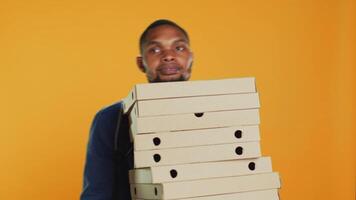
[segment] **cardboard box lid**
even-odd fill
[[[222,144],[239,142],[260,141],[259,126],[257,125],[237,126],[203,129],[187,130],[183,131],[163,132],[147,134],[141,134],[135,135],[134,142],[134,150],[137,151],[157,149],[161,149],[183,147],[196,146],[207,145]]]
[[[156,184],[131,184],[131,190],[133,198],[156,199],[172,199],[187,198],[203,196],[225,194],[229,193],[242,192],[261,190],[275,189],[280,188],[280,183],[279,174],[275,172],[270,173],[266,173],[249,175],[242,176],[230,177],[207,179],[203,179],[191,181],[186,181],[172,182]]]
[[[133,139],[137,134],[142,134],[158,132],[188,130],[209,128],[213,128],[233,126],[246,125],[254,125],[259,124],[259,109],[249,109],[245,110],[236,110],[222,111],[199,113],[182,114],[172,115],[159,116],[147,117],[136,117],[133,112],[130,115],[130,131]]]
[[[157,99],[167,98],[186,97],[200,96],[213,95],[226,94],[243,93],[247,93],[256,92],[255,81],[255,77],[248,77],[244,78],[236,78],[230,79],[210,80],[187,81],[177,82],[151,83],[139,84],[135,85],[127,97],[123,100],[124,106],[124,113],[127,113],[132,106],[135,102],[140,100]]]
[[[241,192],[228,194],[217,195],[213,195],[198,197],[187,198],[181,199],[175,199],[178,200],[279,200],[279,198],[278,189],[269,189],[267,190],[261,190],[245,192]],[[133,200],[145,200],[143,199],[134,199],[133,197]]]
[[[265,173],[272,172],[272,162],[270,157],[258,157],[260,158],[244,159],[233,160],[225,161],[213,162],[195,163],[174,165],[162,166],[155,166],[147,168],[133,169],[129,171],[129,179],[130,183],[159,183],[170,182],[183,181],[203,179],[245,175],[252,174]]]
[[[134,168],[141,168],[153,166],[157,166],[170,165],[191,163],[208,162],[228,160],[242,159],[251,158],[256,158],[261,156],[260,143],[258,142],[244,142],[240,143],[224,144],[214,145],[196,146],[192,147],[180,148],[175,148],[158,150],[138,151],[134,151]]]
[[[146,100],[138,101],[134,104],[130,115],[135,113],[135,116],[140,117],[147,117],[165,115],[170,115],[192,113],[210,112],[219,111],[223,111],[243,109],[250,109],[259,108],[260,106],[258,93],[242,93],[238,94],[232,94],[216,95],[204,96],[188,97],[176,98],[162,99]]]

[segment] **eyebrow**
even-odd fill
[[[188,44],[190,44],[188,43],[190,42],[185,39],[179,39],[173,42],[176,43],[183,42]]]
[[[152,41],[148,41],[145,45],[145,46],[156,45],[160,45],[160,42],[153,40]],[[185,39],[179,39],[173,42],[175,45],[176,43],[183,42],[189,44],[189,42]]]
[[[148,41],[150,42],[146,42],[145,46],[147,46],[157,44],[157,45],[160,44],[159,42],[155,41]]]

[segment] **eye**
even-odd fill
[[[185,47],[183,46],[177,46],[176,49],[177,51],[181,51],[185,50]]]
[[[149,52],[156,54],[161,52],[160,48],[156,47],[149,49]]]

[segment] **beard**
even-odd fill
[[[186,73],[180,74],[180,76],[178,77],[162,80],[158,72],[156,77],[152,79],[151,76],[152,78],[151,74],[147,73],[146,72],[147,79],[149,83],[169,82],[187,81],[189,80],[191,75],[193,63],[193,60],[189,65],[189,66]],[[157,69],[160,70],[160,67]]]
[[[182,73],[179,77],[165,80],[163,80],[159,77],[161,76],[158,76],[154,79],[153,80],[149,80],[150,83],[166,82],[186,81],[190,78],[187,79]]]

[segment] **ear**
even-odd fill
[[[193,64],[194,60],[194,54],[191,50],[190,55],[191,53],[191,61]],[[192,67],[192,64],[191,65]]]
[[[146,72],[146,70],[143,63],[143,59],[142,56],[137,56],[136,59],[136,63],[138,67],[140,70],[141,71],[144,73]]]

